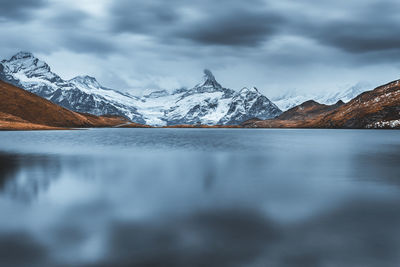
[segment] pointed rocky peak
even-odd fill
[[[82,76],[77,76],[70,80],[72,82],[89,83],[97,83],[97,82],[96,78],[92,77],[93,76],[84,75]]]
[[[29,78],[35,77],[39,77],[46,80],[53,81],[60,78],[51,71],[50,67],[44,62],[35,57],[32,53],[28,52],[19,52],[13,56],[8,60],[3,60],[2,63],[5,68],[6,73],[12,75],[18,73],[22,74]]]
[[[214,76],[210,70],[206,69],[204,71],[203,81],[204,80],[203,84],[199,87],[209,87],[218,88],[222,88],[222,87],[216,80]]]
[[[241,89],[236,96],[236,98],[244,99],[246,100],[250,100],[255,99],[262,96],[262,95],[258,90],[256,87],[245,87]]]
[[[81,86],[88,88],[100,88],[102,87],[94,77],[86,75],[82,76],[78,76],[68,81],[78,86],[83,87]]]
[[[259,93],[259,91],[256,87],[252,87],[251,90],[255,92]]]
[[[339,107],[345,104],[342,100],[338,100],[334,105],[334,106]]]
[[[34,55],[30,52],[23,51],[19,52],[13,56],[11,58],[9,61],[24,59],[28,59],[35,58]]]
[[[225,98],[233,95],[234,91],[230,89],[223,88],[216,80],[214,76],[210,70],[205,69],[203,79],[204,79],[203,83],[201,83],[197,85],[193,88],[185,92],[182,97],[183,98],[190,95],[208,93],[221,92],[223,93]]]
[[[242,88],[239,92],[239,94],[244,94],[253,93],[260,94],[257,88],[256,87],[252,87],[248,88],[249,87],[246,87]]]

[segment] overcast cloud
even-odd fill
[[[0,53],[1,58],[7,58],[21,50],[30,51],[50,64],[55,72],[68,79],[76,75],[87,74],[97,77],[100,82],[109,87],[139,93],[149,89],[162,88],[171,89],[183,86],[192,86],[201,80],[203,68],[211,69],[221,84],[237,90],[245,86],[256,86],[269,97],[291,90],[302,91],[306,93],[314,91],[338,91],[360,82],[368,82],[373,86],[400,78],[400,2],[396,0],[366,0],[338,1],[286,0],[277,1],[267,0],[222,0],[218,1],[204,0],[82,0],[78,1],[58,0],[0,0],[0,33],[2,37]]]

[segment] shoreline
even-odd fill
[[[276,130],[283,129],[316,130],[400,130],[400,128],[334,128],[312,127],[245,127],[237,125],[233,126],[211,126],[207,125],[197,126],[184,125],[164,126],[157,127],[155,126],[133,126],[117,127],[113,126],[103,127],[87,127],[81,128],[73,127],[75,128],[63,127],[57,127],[42,125],[35,124],[25,125],[20,125],[16,127],[8,126],[10,127],[5,127],[0,122],[0,132],[9,131],[54,131],[69,130],[73,131],[77,130],[100,129],[132,129],[136,128],[147,129],[261,129],[259,130],[266,129]]]

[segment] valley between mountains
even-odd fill
[[[223,87],[209,70],[204,71],[203,81],[191,88],[181,88],[173,91],[159,90],[140,97],[101,86],[94,77],[86,76],[79,76],[67,81],[52,72],[49,65],[27,52],[20,52],[8,59],[0,61],[0,129],[19,130],[78,128],[97,127],[194,127],[297,128],[400,128],[400,80],[394,81],[368,92],[361,86],[355,86],[348,90],[323,97],[319,96],[302,102],[304,96],[285,95],[272,101],[261,93],[256,87],[243,88],[238,91]]]

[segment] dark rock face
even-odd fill
[[[136,108],[132,107],[121,107],[115,103],[113,104],[105,99],[95,99],[95,96],[86,93],[78,89],[68,89],[70,90],[57,89],[51,96],[49,100],[60,105],[64,107],[78,112],[94,114],[95,115],[116,115],[125,117],[135,122],[145,124],[145,121],[142,117],[138,112]],[[128,109],[128,112],[123,112],[121,108]]]
[[[230,125],[235,124],[239,124],[249,119],[255,118],[262,119],[268,119],[273,118],[281,114],[281,110],[266,97],[259,93],[256,88],[249,89],[244,87],[238,94],[234,96],[232,102],[226,115],[220,120],[220,124],[226,124]]]

